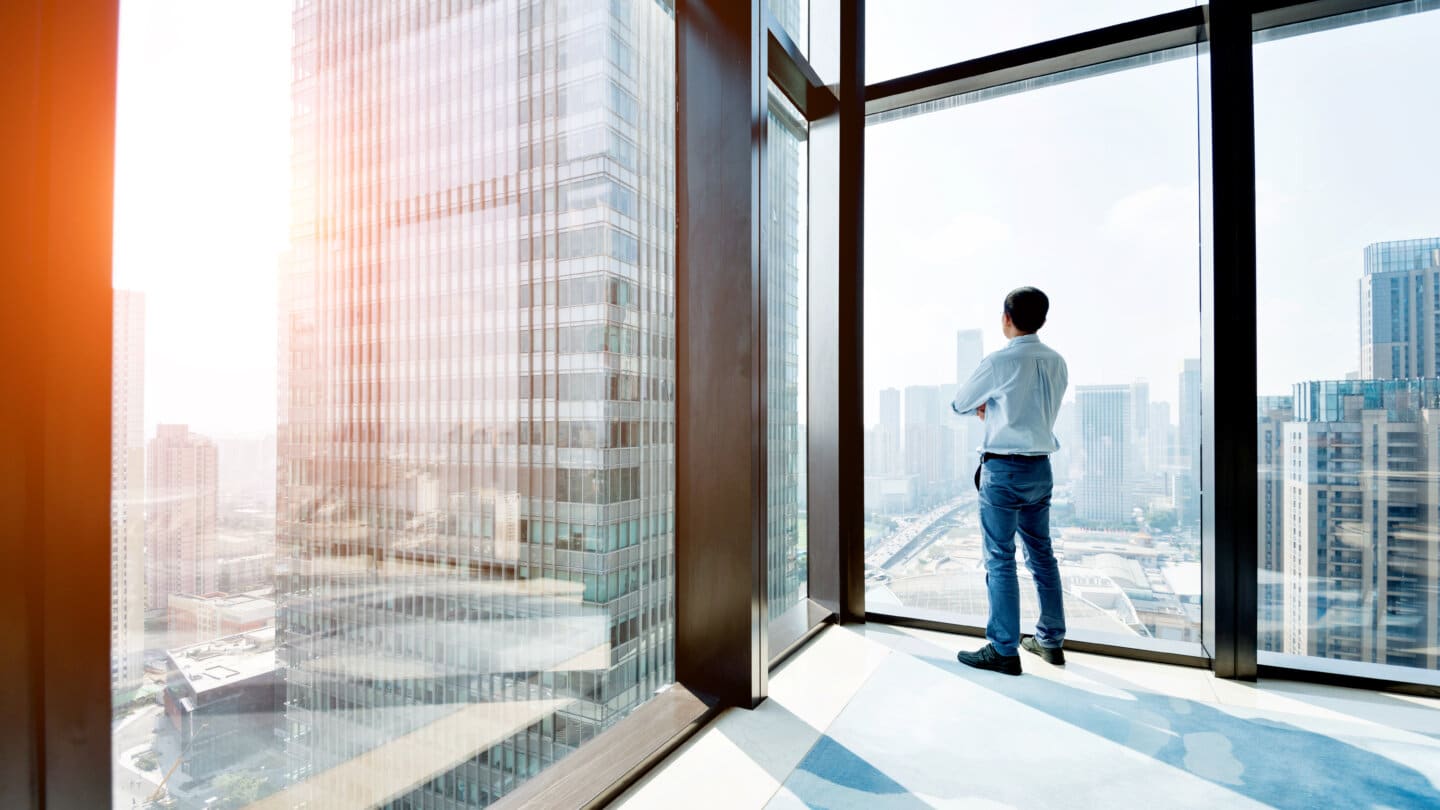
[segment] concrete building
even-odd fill
[[[1132,478],[1132,453],[1130,448],[1132,393],[1128,385],[1077,386],[1076,401],[1081,448],[1080,475],[1074,498],[1076,520],[1085,523],[1099,525],[1115,525],[1130,522],[1134,504],[1131,490]]]
[[[149,608],[157,610],[165,609],[170,595],[185,593],[207,593],[215,590],[214,548],[216,535],[218,491],[218,462],[216,446],[210,439],[191,432],[186,425],[158,425],[156,437],[149,443],[148,458],[147,581]]]
[[[180,772],[192,778],[203,778],[274,748],[275,717],[281,708],[284,693],[278,677],[274,627],[269,627],[174,649],[167,654],[166,688],[164,692],[164,713],[171,726],[179,734],[182,757]]]
[[[230,594],[218,592],[198,595],[180,594],[170,595],[167,609],[169,634],[173,641],[183,644],[197,644],[224,637],[260,629],[274,624],[276,609],[273,599],[257,594]]]
[[[1370,244],[1364,251],[1364,273],[1359,282],[1360,316],[1360,380],[1433,377],[1440,376],[1440,330],[1437,325],[1440,314],[1440,237]]]
[[[110,671],[112,691],[137,689],[143,673],[145,591],[145,456],[144,417],[145,301],[142,293],[115,289],[113,309],[110,542],[111,576],[111,656]]]
[[[1440,378],[1429,379],[1313,381],[1294,386],[1294,417],[1283,425],[1285,484],[1284,521],[1284,653],[1434,669],[1440,656],[1436,592],[1440,580],[1440,558],[1433,551],[1440,486],[1432,472],[1440,463],[1434,448],[1440,447]]]

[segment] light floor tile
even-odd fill
[[[815,729],[823,731],[890,652],[888,648],[870,639],[860,631],[846,627],[830,627],[823,631],[802,653],[790,659],[770,680],[770,699],[781,704]]]

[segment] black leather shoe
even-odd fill
[[[959,652],[956,659],[961,663],[974,668],[1002,673],[1017,676],[1022,674],[1020,659],[1018,655],[1005,656],[1000,654],[992,644],[988,644],[977,652]]]
[[[1039,656],[1048,663],[1057,666],[1065,666],[1065,661],[1063,649],[1059,647],[1046,647],[1042,645],[1032,636],[1027,636],[1022,639],[1020,647]]]

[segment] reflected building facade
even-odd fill
[[[1293,396],[1261,396],[1257,403],[1258,477],[1257,510],[1259,518],[1258,546],[1257,643],[1260,650],[1281,652],[1284,625],[1283,596],[1285,541],[1285,513],[1286,470],[1284,462],[1286,442],[1286,423],[1293,419]]]
[[[114,691],[138,687],[143,670],[144,614],[147,598],[145,583],[145,478],[144,398],[145,300],[140,292],[115,289],[113,306],[111,476],[111,686]]]
[[[378,786],[355,801],[389,807],[470,807],[487,805],[604,730],[673,680],[674,240],[674,8],[657,0],[445,4],[415,1],[368,8],[337,2],[299,3],[293,14],[293,242],[282,275],[277,511],[277,657],[285,708],[280,726],[290,787],[300,802],[316,776],[417,736],[433,735],[434,778],[396,794]]]

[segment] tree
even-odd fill
[[[217,807],[227,810],[237,810],[255,802],[262,796],[267,781],[264,777],[248,773],[226,773],[217,777],[214,782],[215,787],[220,800]]]
[[[1147,514],[1146,521],[1151,528],[1157,531],[1166,532],[1173,530],[1178,524],[1178,518],[1175,509],[1154,509]]]

